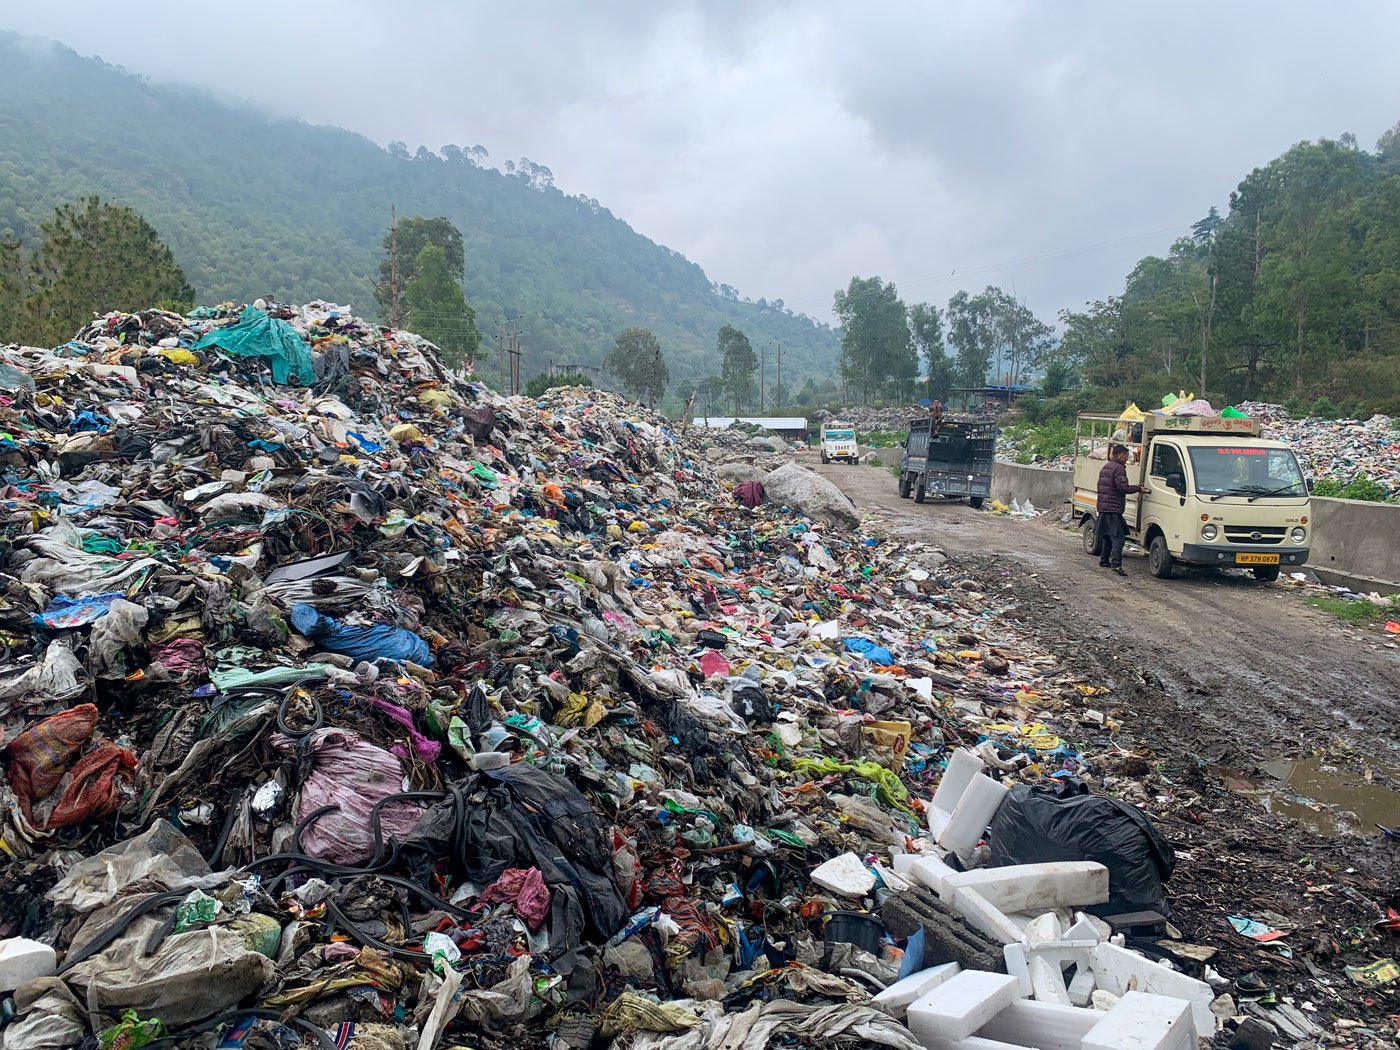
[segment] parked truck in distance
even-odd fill
[[[908,498],[912,494],[916,503],[924,503],[929,493],[949,498],[966,497],[974,508],[980,508],[990,493],[997,432],[995,424],[988,422],[944,419],[937,426],[931,417],[911,419],[909,432],[903,447],[898,491],[901,498]]]
[[[822,424],[820,435],[820,454],[822,463],[844,463],[853,465],[859,462],[859,455],[854,426],[851,422],[839,420],[828,420]]]
[[[1113,443],[1129,448],[1129,484],[1149,486],[1146,494],[1128,496],[1124,515],[1126,538],[1148,552],[1149,571],[1158,578],[1169,578],[1175,565],[1249,568],[1260,581],[1276,580],[1284,567],[1297,567],[1307,563],[1311,536],[1310,490],[1292,449],[1284,442],[1261,439],[1258,420],[1243,418],[1148,415],[1138,423],[1103,414],[1081,413],[1077,421],[1073,510],[1083,532],[1085,553],[1096,553],[1097,481]]]

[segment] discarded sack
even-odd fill
[[[1143,813],[1121,800],[1090,794],[1081,782],[1066,782],[1061,793],[1022,785],[1011,789],[990,825],[990,867],[1056,861],[1095,861],[1109,869],[1110,901],[1084,910],[1101,915],[1147,910],[1170,916],[1163,886],[1175,868],[1174,851]]]

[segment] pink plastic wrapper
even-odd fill
[[[335,805],[340,808],[313,821],[301,835],[301,848],[307,855],[340,864],[357,865],[370,858],[374,850],[374,838],[369,813],[380,800],[404,790],[399,759],[386,751],[365,742],[351,730],[324,727],[311,734],[306,743],[313,755],[313,769],[301,787],[296,808],[296,821],[325,806]],[[379,813],[379,823],[384,840],[393,835],[404,839],[415,827],[421,814],[420,808],[410,802],[397,802],[384,806]],[[275,736],[272,745],[285,752],[296,750],[297,742],[284,736]]]
[[[531,931],[537,931],[544,921],[550,908],[551,896],[540,871],[535,868],[525,869],[507,869],[500,878],[482,893],[480,901],[484,903],[508,902]]]

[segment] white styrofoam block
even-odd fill
[[[1125,994],[1084,1037],[1082,1044],[1083,1050],[1195,1050],[1196,1037],[1190,1003],[1181,999],[1133,991]]]
[[[896,872],[933,891],[941,896],[945,879],[956,871],[938,857],[930,855],[904,855],[913,858],[901,864],[901,857],[895,857],[895,868]]]
[[[1082,1039],[1105,1015],[1099,1012],[1026,999],[1012,1002],[978,1031],[977,1036],[1041,1050],[1079,1050]]]
[[[1006,786],[980,773],[974,777],[949,817],[946,825],[935,839],[939,844],[955,852],[966,862],[1008,793]],[[1011,910],[1033,910],[1024,908],[1014,908]]]
[[[1093,941],[1097,942],[1106,939],[1106,935],[1100,933],[1099,927],[1094,924],[1086,914],[1081,912],[1075,914],[1074,922],[1064,930],[1064,939],[1068,941]]]
[[[1095,1011],[1106,1012],[1112,1008],[1118,1002],[1120,997],[1103,989],[1096,988],[1091,994],[1091,1006]]]
[[[1068,991],[1072,1006],[1082,1007],[1089,1006],[1095,985],[1093,972],[1087,966],[1078,970],[1068,986]]]
[[[901,892],[912,887],[912,881],[876,860],[873,864],[874,872],[885,887],[893,892]]]
[[[1027,961],[1027,966],[1031,979],[1035,1000],[1042,1002],[1047,1002],[1069,1007],[1071,1003],[1060,966],[1056,961],[1032,954]]]
[[[1007,919],[1016,925],[1024,932],[1026,928],[1035,916],[1027,913],[1019,912],[1008,913],[1003,912]]]
[[[945,814],[951,814],[974,777],[985,769],[985,763],[970,750],[959,748],[953,752],[936,788],[932,801],[932,809],[940,810]]]
[[[959,891],[951,903],[953,910],[987,936],[1003,944],[1021,942],[1023,932],[999,910],[992,906],[976,892],[964,889]]]
[[[956,1040],[966,1039],[1019,996],[1019,983],[1010,975],[971,970],[963,970],[922,996],[907,1008],[907,1024],[914,1036],[926,1044],[929,1038]]]
[[[1008,974],[1016,976],[1023,996],[1029,997],[1035,995],[1028,967],[1028,960],[1024,946],[1018,942],[1004,945],[1003,952]]]
[[[1052,911],[1034,917],[1025,929],[1025,944],[1031,949],[1060,939],[1061,930],[1059,920]]]
[[[16,937],[0,941],[0,992],[12,992],[25,982],[35,978],[53,976],[56,972],[56,952],[52,947],[30,939]]]
[[[1104,865],[1087,861],[1051,862],[979,869],[956,873],[947,880],[952,887],[973,889],[1004,913],[1021,912],[1040,914],[1067,905],[1080,906],[1107,902],[1109,893],[1108,870]]]
[[[961,968],[957,962],[950,962],[914,973],[897,981],[873,997],[872,1003],[897,1018],[902,1018],[907,1007],[919,998],[959,972]]]
[[[1075,926],[1085,923],[1093,927],[1100,940],[1108,940],[1112,935],[1112,928],[1106,921],[1096,916],[1081,911],[1075,913]]]
[[[876,881],[875,876],[855,853],[846,853],[825,862],[812,871],[809,877],[812,882],[836,894],[852,897],[862,897],[873,891]]]
[[[1104,942],[1090,952],[1091,965],[1098,988],[1120,996],[1133,991],[1187,1000],[1190,1004],[1197,1034],[1202,1038],[1213,1039],[1217,1025],[1210,1006],[1216,996],[1208,984],[1159,964],[1123,947]]]

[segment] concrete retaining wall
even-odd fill
[[[1314,534],[1308,567],[1327,583],[1386,593],[1400,593],[1400,506],[1331,498],[1312,497]],[[1038,510],[1055,510],[1072,498],[1072,472],[1021,465],[998,460],[993,473],[992,496],[1005,502],[1030,499]]]
[[[1029,498],[1038,510],[1053,510],[1068,502],[1073,497],[1072,472],[1022,465],[999,460],[995,464],[992,478],[991,497],[1009,504],[1013,498],[1021,502]]]

